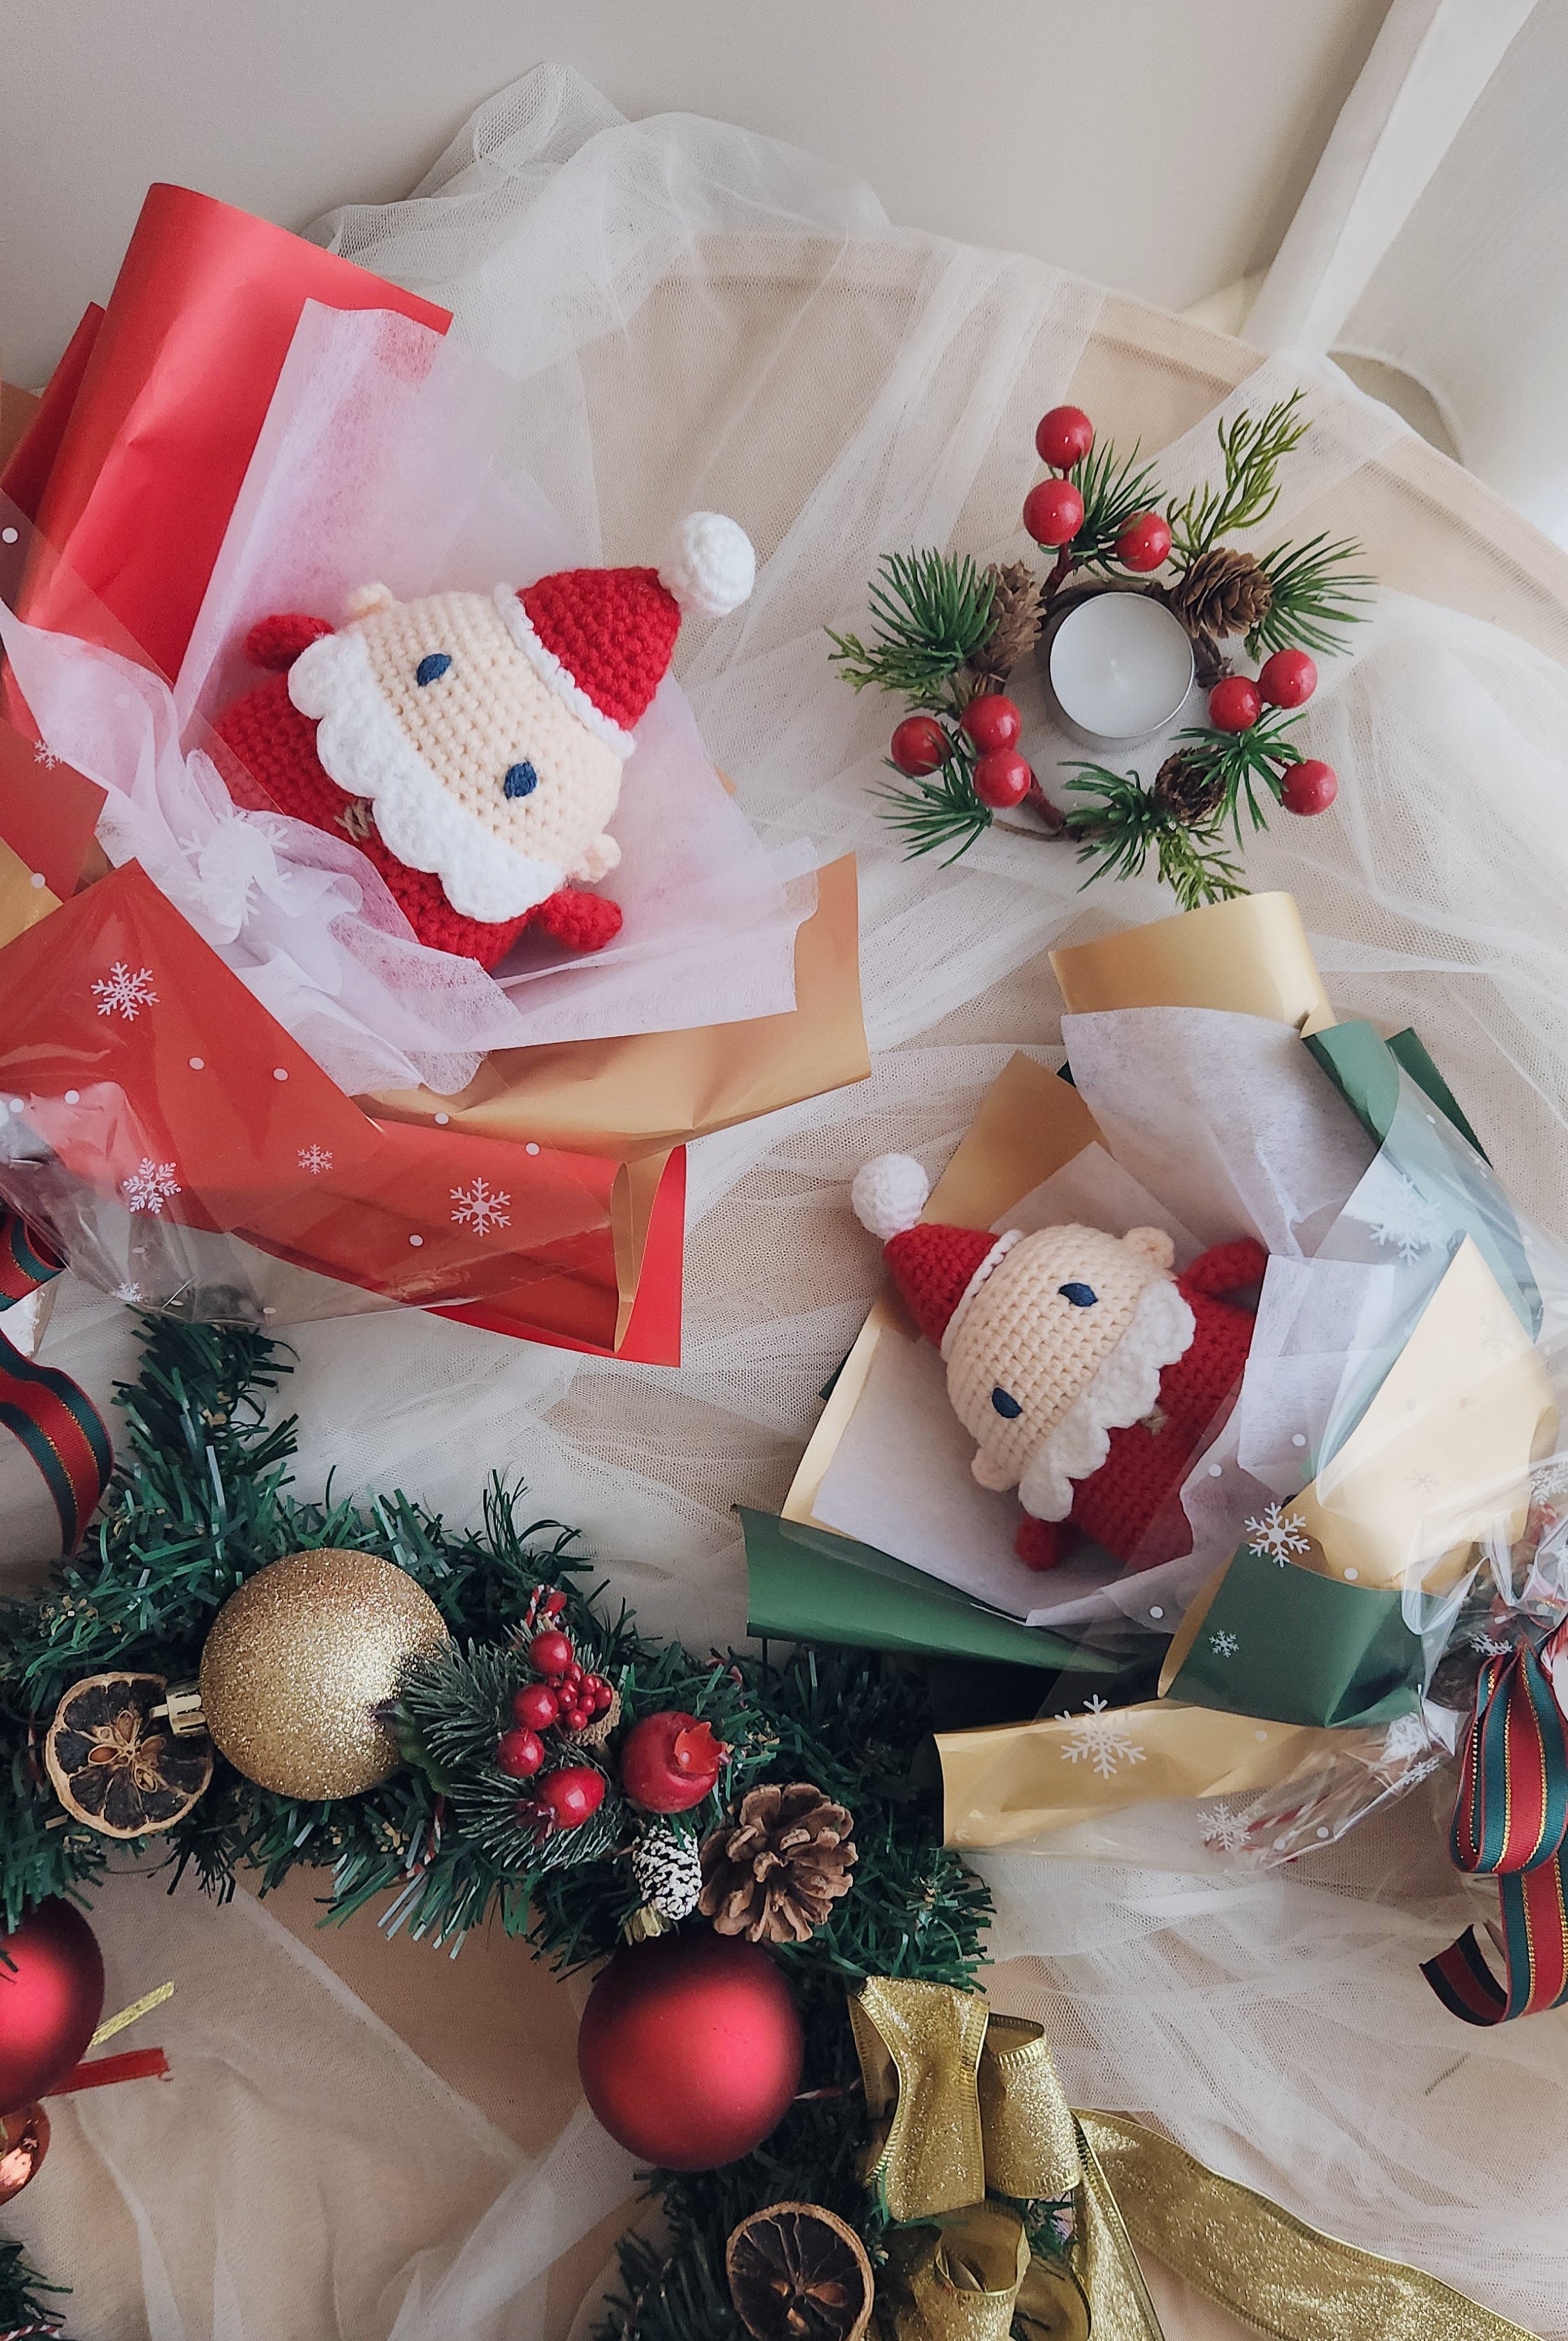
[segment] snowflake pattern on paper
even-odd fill
[[[1239,1641],[1236,1636],[1223,1629],[1216,1632],[1210,1637],[1210,1647],[1222,1659],[1233,1658],[1239,1650]]]
[[[476,1175],[469,1188],[454,1188],[449,1191],[455,1208],[451,1212],[452,1220],[483,1238],[497,1229],[510,1226],[510,1212],[501,1207],[511,1205],[510,1191],[492,1189],[483,1176]]]
[[[133,971],[125,961],[114,961],[108,977],[93,981],[92,991],[98,1003],[96,1011],[99,1016],[117,1015],[130,1023],[137,1019],[143,1008],[159,1004],[152,971],[145,966]]]
[[[1533,1494],[1539,1499],[1545,1499],[1568,1494],[1568,1459],[1557,1457],[1533,1472],[1531,1483]]]
[[[1394,1249],[1402,1262],[1409,1265],[1443,1240],[1447,1224],[1441,1210],[1404,1174],[1396,1174],[1398,1192],[1392,1207],[1371,1225],[1372,1240],[1379,1246]]]
[[[159,1163],[145,1156],[132,1174],[120,1181],[130,1210],[161,1216],[165,1202],[183,1191],[173,1162]]]
[[[314,1177],[332,1170],[334,1159],[332,1151],[314,1143],[308,1147],[299,1150],[297,1158],[300,1170]]]
[[[1075,1764],[1087,1759],[1101,1779],[1113,1779],[1122,1763],[1131,1766],[1145,1762],[1145,1751],[1121,1714],[1110,1708],[1107,1701],[1097,1696],[1088,1700],[1083,1716],[1074,1718],[1076,1729],[1061,1748],[1062,1757]]]
[[[1303,1515],[1285,1509],[1278,1501],[1268,1504],[1261,1517],[1248,1518],[1245,1523],[1249,1549],[1282,1568],[1287,1566],[1293,1555],[1309,1549],[1311,1541]]]
[[[1486,1633],[1478,1633],[1472,1638],[1472,1649],[1484,1657],[1505,1656],[1513,1647],[1507,1640],[1499,1639]]]
[[[41,765],[46,770],[54,770],[61,761],[57,754],[51,751],[45,742],[40,741],[34,747],[34,761]]]
[[[143,1288],[135,1281],[124,1280],[114,1287],[112,1297],[127,1306],[139,1306],[145,1300]]]
[[[1249,1838],[1249,1824],[1246,1808],[1232,1807],[1227,1801],[1222,1800],[1203,1815],[1203,1841],[1206,1847],[1227,1853],[1236,1853],[1245,1848]]]

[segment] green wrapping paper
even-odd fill
[[[1247,1547],[1235,1557],[1200,1617],[1187,1654],[1162,1687],[1165,1695],[1197,1706],[1290,1723],[1330,1727],[1385,1723],[1419,1706],[1424,1661],[1421,1639],[1404,1623],[1399,1592],[1346,1585],[1304,1568],[1278,1565]]]

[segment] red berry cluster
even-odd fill
[[[1022,712],[1011,699],[995,691],[982,692],[969,702],[958,718],[958,728],[978,752],[972,778],[979,801],[994,810],[1005,810],[1019,804],[1036,784],[1033,771],[1016,745],[1022,729]],[[891,758],[897,768],[911,778],[937,771],[947,759],[952,744],[943,724],[932,715],[914,715],[898,725],[891,741]]]
[[[1305,651],[1285,648],[1270,655],[1255,681],[1241,675],[1226,676],[1211,689],[1208,702],[1209,722],[1216,729],[1231,733],[1245,732],[1261,720],[1265,705],[1277,710],[1295,710],[1305,704],[1315,690],[1317,678],[1315,662]],[[1331,807],[1337,794],[1337,778],[1332,767],[1320,760],[1307,759],[1290,764],[1280,792],[1284,809],[1304,817],[1319,814]]]
[[[1082,410],[1065,405],[1047,411],[1037,427],[1036,444],[1039,456],[1056,475],[1037,483],[1026,497],[1023,512],[1024,527],[1037,543],[1057,550],[1070,545],[1085,523],[1083,493],[1068,474],[1090,454],[1095,440],[1094,423]],[[1152,510],[1132,515],[1115,542],[1115,555],[1124,567],[1140,573],[1157,570],[1168,556],[1172,543],[1170,526],[1162,513]]]
[[[512,1726],[500,1736],[493,1757],[497,1768],[510,1778],[522,1779],[541,1775],[531,1795],[518,1800],[518,1817],[537,1828],[575,1828],[587,1820],[601,1803],[605,1790],[605,1776],[594,1766],[569,1765],[543,1770],[548,1753],[544,1736],[554,1730],[569,1736],[579,1734],[611,1708],[614,1689],[603,1677],[581,1668],[569,1636],[555,1623],[566,1608],[566,1595],[554,1590],[537,1598],[529,1613],[547,1621],[528,1644],[528,1658],[538,1679],[519,1689],[511,1702]]]

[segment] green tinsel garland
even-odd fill
[[[705,1658],[646,1638],[588,1587],[575,1532],[552,1520],[521,1523],[521,1489],[492,1483],[477,1531],[455,1531],[402,1495],[301,1504],[287,1492],[295,1419],[268,1421],[266,1405],[289,1369],[280,1347],[253,1333],[146,1319],[140,1373],[115,1394],[124,1417],[116,1481],[82,1549],[35,1599],[0,1604],[0,1904],[7,1927],[50,1894],[86,1900],[111,1848],[84,1825],[48,1828],[60,1810],[32,1745],[68,1686],[93,1672],[137,1667],[174,1680],[194,1676],[211,1620],[240,1582],[284,1554],[312,1548],[375,1550],[402,1566],[433,1599],[455,1639],[452,1660],[409,1681],[399,1722],[412,1760],[367,1796],[314,1806],[272,1794],[218,1760],[212,1788],[164,1839],[173,1886],[191,1868],[207,1891],[226,1896],[241,1872],[263,1894],[300,1864],[332,1871],[327,1921],[382,1901],[382,1921],[448,1943],[491,1914],[561,1971],[610,1955],[640,1899],[627,1860],[630,1817],[613,1785],[575,1860],[567,1837],[542,1854],[509,1818],[519,1788],[492,1770],[496,1701],[528,1672],[512,1639],[541,1585],[567,1592],[563,1625],[583,1660],[618,1685],[626,1718],[673,1706],[706,1717],[734,1752],[713,1796],[690,1819],[702,1834],[759,1781],[809,1779],[852,1811],[858,1855],[853,1888],[808,1943],[778,1947],[799,2000],[809,2051],[802,2099],[757,2153],[711,2174],[650,2174],[666,2218],[661,2243],[630,2236],[620,2247],[621,2292],[600,2332],[646,2341],[719,2341],[744,2334],[724,2280],[724,2243],[741,2216],[779,2198],[816,2200],[856,2224],[875,2253],[877,2226],[855,2171],[865,2123],[844,1999],[846,1987],[874,1973],[964,1986],[975,1981],[988,1902],[985,1888],[941,1843],[937,1799],[912,1785],[915,1750],[931,1727],[921,1676],[874,1655],[801,1649],[779,1665],[750,1652]],[[14,2246],[0,2246],[0,2325],[42,2319],[35,2276]]]

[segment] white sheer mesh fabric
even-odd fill
[[[487,105],[407,204],[338,213],[319,232],[342,252],[452,306],[459,328],[522,383],[529,425],[517,454],[595,554],[628,559],[692,506],[733,512],[759,548],[759,584],[742,627],[698,650],[682,672],[710,747],[767,843],[858,851],[873,1080],[692,1150],[685,1366],[678,1374],[582,1360],[414,1316],[307,1327],[299,1337],[304,1485],[395,1482],[458,1519],[473,1515],[484,1466],[526,1471],[539,1509],[581,1523],[647,1622],[704,1646],[743,1629],[744,1584],[730,1506],[779,1501],[816,1414],[816,1393],[851,1340],[879,1278],[874,1249],[848,1212],[847,1181],[868,1154],[896,1146],[939,1166],[1014,1046],[1052,1053],[1060,1003],[1043,955],[1052,941],[1169,911],[1148,882],[1081,896],[1067,850],[994,834],[957,868],[901,862],[869,799],[891,722],[889,703],[856,701],[827,667],[822,627],[863,624],[866,582],[880,552],[928,543],[1012,553],[1037,413],[1068,391],[1101,296],[1037,264],[891,229],[870,195],[815,162],[747,134],[681,116],[629,125],[571,75],[543,69]],[[997,1994],[1045,1991],[1079,2100],[1135,2107],[1322,2226],[1423,2264],[1548,2336],[1568,2336],[1568,2256],[1551,2210],[1563,2182],[1568,2027],[1543,2017],[1482,2039],[1444,2017],[1413,1970],[1464,1921],[1433,1816],[1412,1803],[1369,1824],[1333,1871],[1238,1882],[1147,1826],[1148,1868],[1062,1856],[988,1865],[1003,1906],[997,1947],[1047,1962]],[[1533,608],[1538,648],[1461,614],[1387,595],[1352,668],[1326,671],[1306,735],[1345,776],[1338,814],[1249,846],[1251,882],[1296,892],[1336,1002],[1384,1026],[1415,1021],[1521,1200],[1548,1225],[1568,1230],[1561,1102],[1568,1089],[1568,847],[1560,813],[1568,784],[1568,621],[1544,594]],[[1404,518],[1397,424],[1306,367],[1318,435],[1287,523],[1394,543]],[[58,1312],[45,1354],[104,1396],[128,1350],[108,1305],[74,1295]],[[1173,483],[1208,461],[1207,420],[1160,459]],[[1462,598],[1494,607],[1481,546]],[[471,2329],[458,2315],[398,2335]],[[1277,357],[1254,392],[1295,373]]]

